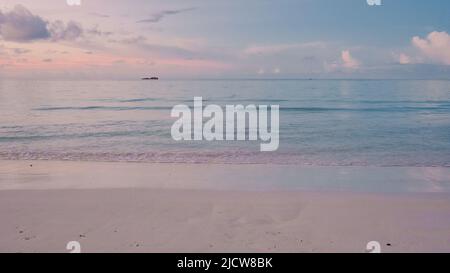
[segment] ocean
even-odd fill
[[[252,164],[279,164],[321,166],[359,166],[450,167],[450,81],[426,80],[180,80],[134,81],[12,81],[0,80],[0,159],[144,162]],[[169,130],[176,119],[170,116],[171,108],[178,104],[192,105],[195,96],[202,96],[204,104],[280,105],[280,146],[276,152],[260,152],[259,141],[173,141]]]

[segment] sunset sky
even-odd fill
[[[365,0],[283,0],[277,1],[255,0],[200,1],[188,0],[133,0],[129,1],[109,0],[82,0],[81,6],[69,6],[65,0],[2,0],[0,4],[0,78],[61,79],[134,79],[143,76],[156,75],[166,78],[408,78],[450,78],[450,1],[442,0],[415,1],[407,0],[383,0],[383,6],[368,6]]]

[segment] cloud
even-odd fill
[[[19,55],[23,54],[27,54],[27,53],[31,52],[31,50],[22,48],[14,48],[12,49],[14,53],[14,54]]]
[[[75,40],[83,35],[83,30],[82,26],[78,23],[73,21],[70,21],[66,24],[63,22],[59,20],[56,21],[49,24],[49,30],[51,34],[51,39],[55,41],[64,40]]]
[[[28,10],[24,7],[20,5],[16,5],[11,11],[3,13],[0,9],[0,34],[5,41],[25,42],[42,39],[46,39],[50,38],[51,34],[47,28],[47,22],[39,16],[34,15]]]
[[[440,32],[434,31],[429,33],[425,39],[419,38],[421,37],[416,36],[412,38],[412,42],[413,46],[419,50],[424,57],[432,62],[440,64],[450,65],[450,35],[445,32]]]
[[[132,44],[133,45],[138,45],[146,42],[147,40],[148,39],[144,36],[140,35],[136,36],[134,36],[121,39],[109,39],[108,42],[111,43],[116,43],[128,45]]]
[[[346,50],[345,50],[341,52],[341,58],[343,63],[342,65],[344,68],[355,69],[359,67],[359,62],[351,56],[351,55],[350,51]]]
[[[190,11],[197,9],[193,7],[189,8],[174,10],[164,10],[157,13],[152,14],[149,18],[137,21],[137,23],[156,23],[161,21],[164,17]]]
[[[2,12],[0,9],[0,35],[5,41],[24,42],[29,42],[37,40],[51,40],[55,41],[66,40],[74,40],[82,36],[84,31],[79,23],[72,21],[68,22],[67,24],[59,20],[50,23],[39,16],[32,14],[26,7],[17,4],[10,12]]]
[[[398,62],[401,64],[411,64],[412,62],[411,57],[410,57],[407,55],[403,53],[401,53],[398,57]]]
[[[109,15],[100,13],[92,12],[88,14],[95,17],[104,18],[108,18],[111,16]]]
[[[98,26],[95,26],[95,27],[88,29],[85,32],[91,35],[96,36],[102,36],[107,37],[113,35],[113,32],[107,31],[103,31],[99,30]]]
[[[277,75],[281,73],[281,69],[278,67],[274,67],[271,71],[267,71],[263,68],[259,68],[256,73],[259,75],[263,75],[271,73]]]
[[[307,43],[303,43],[283,44],[267,45],[251,46],[247,47],[244,51],[244,54],[249,55],[271,55],[280,53],[291,50],[300,50],[310,48],[324,48],[326,47],[325,43],[321,42],[311,42]]]
[[[339,71],[342,72],[347,72],[349,71],[348,70],[352,70],[356,69],[360,67],[360,62],[353,57],[352,56],[349,50],[344,50],[342,51],[341,52],[340,61],[334,61],[330,62],[326,61],[323,63],[323,67],[327,73]],[[347,71],[343,71],[345,70],[343,69],[347,70]]]
[[[2,45],[0,45],[0,54],[9,55],[11,54],[16,55],[21,55],[26,54],[31,52],[31,50],[30,49],[22,48],[12,48],[6,47]]]

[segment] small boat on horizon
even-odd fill
[[[159,80],[159,77],[143,77],[145,78],[140,78],[143,80]]]

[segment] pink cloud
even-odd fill
[[[434,31],[429,33],[425,39],[419,38],[421,37],[416,36],[412,38],[412,42],[413,46],[420,50],[421,54],[427,59],[433,62],[448,65],[450,65],[450,35],[445,32],[440,32]]]
[[[359,67],[359,61],[358,61],[352,57],[350,51],[348,50],[344,50],[341,54],[341,58],[343,63],[343,67],[351,69],[355,69]]]
[[[403,53],[401,53],[398,57],[398,62],[401,64],[411,64],[412,62],[411,57],[410,57],[407,55]]]

